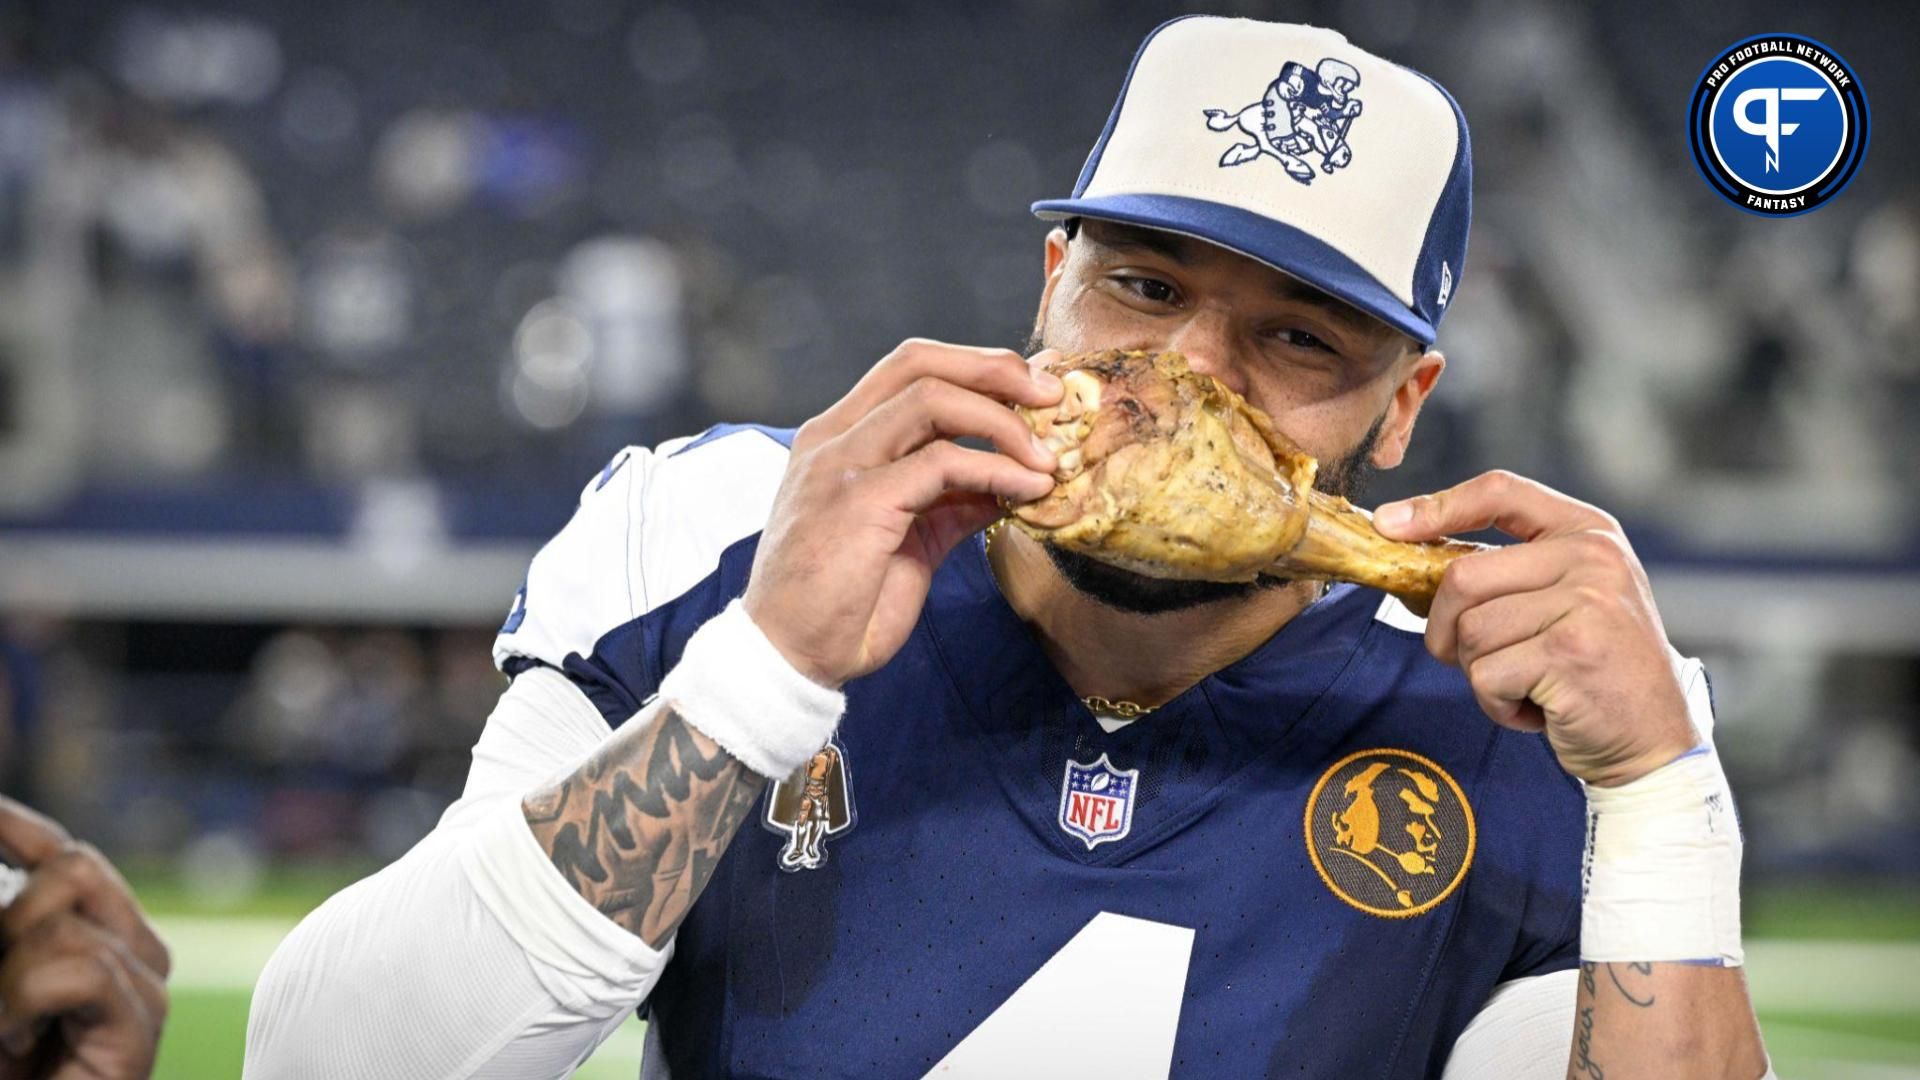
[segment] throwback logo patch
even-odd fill
[[[1744,210],[1766,216],[1793,216],[1819,208],[1847,186],[1864,158],[1871,129],[1867,101],[1858,78],[1845,62],[1819,41],[1793,34],[1768,34],[1742,40],[1724,50],[1707,65],[1696,86],[1688,115],[1694,159],[1704,178],[1720,195]]]
[[[788,839],[777,858],[778,867],[789,872],[818,869],[827,859],[825,840],[851,829],[856,821],[851,784],[844,751],[831,740],[805,764],[770,790],[762,825]]]
[[[1350,164],[1353,154],[1346,140],[1349,129],[1362,110],[1362,102],[1351,95],[1361,81],[1358,70],[1344,61],[1324,57],[1314,69],[1293,61],[1284,62],[1277,78],[1267,87],[1261,99],[1237,110],[1205,109],[1207,127],[1218,132],[1234,131],[1250,140],[1236,143],[1226,150],[1217,164],[1222,167],[1237,166],[1268,155],[1278,161],[1293,180],[1309,185],[1316,176],[1308,157],[1318,155],[1321,172],[1329,174]]]
[[[1367,913],[1390,918],[1416,916],[1435,907],[1458,887],[1472,862],[1476,836],[1472,810],[1456,781],[1433,761],[1402,749],[1373,749],[1350,755],[1326,770],[1308,799],[1304,832],[1312,861],[1325,884],[1341,900]]]

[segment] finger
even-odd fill
[[[945,440],[929,443],[898,461],[863,473],[858,482],[895,509],[920,514],[952,491],[995,496],[1018,502],[1040,498],[1052,490],[1053,477],[1030,470],[1001,454],[965,448]]]
[[[137,904],[128,885],[115,868],[89,844],[71,844],[66,850],[43,861],[35,870],[26,887],[0,915],[0,934],[7,942],[20,939],[36,924],[60,912],[73,911],[86,917],[125,942],[142,963],[164,977],[171,970],[168,950]]]
[[[12,799],[0,795],[0,854],[15,866],[30,869],[67,847],[72,841],[66,830],[53,820]]]
[[[1441,661],[1467,668],[1481,658],[1543,633],[1571,612],[1578,602],[1575,591],[1563,588],[1551,588],[1499,597],[1463,611],[1450,635],[1444,635],[1437,648],[1433,638],[1429,638],[1428,647]]]
[[[1426,636],[1427,649],[1444,662],[1456,662],[1457,622],[1463,614],[1499,597],[1547,589],[1565,580],[1584,556],[1580,545],[1562,543],[1559,537],[1526,544],[1516,544],[1462,556],[1447,567],[1428,612]]]
[[[1550,651],[1546,635],[1536,635],[1478,658],[1465,668],[1471,689],[1483,711],[1498,724],[1521,731],[1540,731],[1545,725],[1545,712],[1532,696],[1548,676]]]
[[[165,992],[153,1000],[139,987],[144,978],[133,971],[127,958],[108,949],[62,956],[36,968],[18,988],[15,1001],[32,1015],[6,1016],[0,1023],[0,1044],[33,1055],[36,1041],[43,1061],[58,1066],[46,1075],[56,1080],[67,1077],[94,1077],[102,1074],[80,1066],[82,1049],[88,1059],[108,1059],[120,1064],[111,1075],[148,1076],[166,1012]],[[56,1040],[66,1046],[45,1046]]]
[[[164,974],[157,972],[144,963],[124,941],[109,936],[108,944],[112,946],[112,958],[120,983],[133,994],[145,1018],[157,1032],[169,1010],[170,1002]]]
[[[921,514],[929,539],[929,548],[936,562],[941,561],[959,542],[987,527],[1004,515],[1005,511],[998,499],[990,495],[967,492],[948,492]]]
[[[0,969],[0,1040],[15,1050],[31,1025],[84,1009],[109,1021],[128,1018],[146,1010],[131,987],[117,972],[126,958],[118,955],[107,932],[72,914],[41,922],[30,936],[10,947]]]
[[[830,439],[922,377],[931,377],[979,392],[1002,402],[1039,407],[1057,403],[1063,391],[1057,376],[1029,366],[1027,359],[1010,350],[953,345],[921,339],[913,339],[903,343],[875,366],[838,402],[816,418],[820,434]]]
[[[1013,411],[981,393],[931,377],[923,377],[855,423],[838,442],[858,465],[874,467],[899,459],[936,438],[977,437],[991,442],[999,451],[1040,472],[1051,473],[1058,464],[1055,455],[1035,438],[1030,428]]]
[[[135,997],[141,1010],[154,1021],[156,1027],[167,1011],[169,1000],[164,973],[154,970],[138,955],[127,941],[97,926],[84,924],[84,948],[107,965],[121,988]]]
[[[1392,539],[1419,541],[1492,527],[1523,540],[1593,528],[1618,529],[1618,524],[1607,513],[1537,482],[1500,469],[1481,474],[1444,491],[1384,504],[1375,510],[1373,520],[1377,531]]]
[[[1464,613],[1499,596],[1548,588],[1562,580],[1568,571],[1564,561],[1567,552],[1555,550],[1546,540],[1535,544],[1514,545],[1462,556],[1447,567],[1428,611],[1425,640],[1430,653],[1448,663],[1456,662],[1457,622]]]

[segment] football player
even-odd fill
[[[1144,44],[1071,197],[1035,206],[1049,220],[1032,354],[908,340],[797,431],[734,425],[620,454],[584,488],[576,517],[537,556],[494,650],[511,682],[477,744],[465,794],[414,851],[312,913],[279,949],[253,998],[249,1076],[564,1076],[637,1006],[648,1014],[649,1077],[1246,1076],[1758,1077],[1769,1070],[1741,976],[1737,825],[1712,745],[1706,676],[1667,643],[1645,576],[1619,525],[1603,511],[1504,472],[1377,511],[1377,528],[1401,540],[1498,527],[1522,542],[1455,562],[1424,621],[1378,591],[1304,580],[1193,584],[1144,578],[989,526],[1010,502],[1048,493],[1057,462],[1007,407],[1059,401],[1049,350],[1172,349],[1244,395],[1324,463],[1322,486],[1351,494],[1369,469],[1397,466],[1446,360],[1432,345],[1465,257],[1471,168],[1466,122],[1442,88],[1323,29],[1201,17],[1163,25]],[[1338,161],[1308,185],[1260,147],[1235,158],[1213,114],[1251,116],[1287,67],[1338,72],[1343,112]],[[836,767],[809,835],[831,858],[792,860],[792,793],[826,746]]]

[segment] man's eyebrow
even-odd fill
[[[1098,246],[1115,251],[1147,251],[1161,255],[1183,266],[1191,265],[1204,242],[1170,231],[1103,221],[1091,228],[1083,226],[1080,234]],[[1310,305],[1351,333],[1369,336],[1384,328],[1380,320],[1282,271],[1271,292],[1280,299]]]
[[[1178,263],[1185,264],[1190,261],[1192,240],[1178,234],[1161,230],[1103,223],[1096,229],[1082,229],[1083,234],[1099,246],[1118,251],[1143,250],[1162,255]]]

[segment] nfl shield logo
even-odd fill
[[[1129,833],[1139,769],[1121,770],[1114,768],[1104,753],[1095,762],[1084,764],[1069,760],[1066,765],[1058,821],[1064,831],[1082,840],[1090,851],[1100,843],[1122,839]]]

